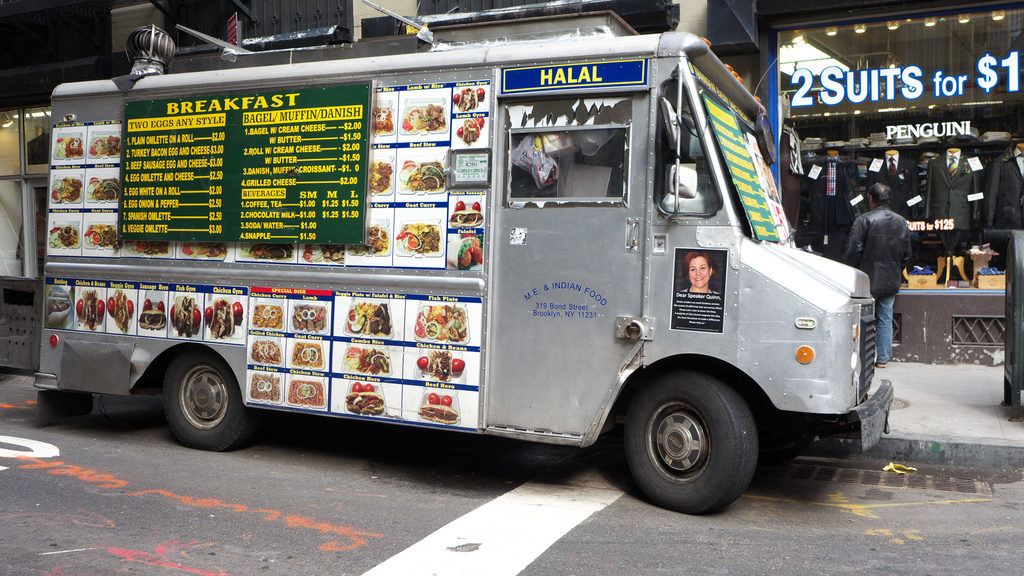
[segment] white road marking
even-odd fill
[[[48,443],[17,437],[0,435],[0,444],[6,444],[25,448],[27,450],[13,450],[0,448],[0,458],[14,458],[23,457],[50,458],[59,456],[60,452],[56,446]]]
[[[575,480],[571,486],[530,482],[485,504],[448,524],[367,572],[362,576],[480,576],[513,576],[519,573],[569,531],[592,515],[613,503],[622,495],[621,491],[601,481]]]
[[[41,553],[38,555],[48,555],[63,554],[84,551],[93,550],[97,548],[91,547],[87,548],[74,549],[58,551],[53,551]]]

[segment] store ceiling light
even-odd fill
[[[937,21],[935,17],[929,17],[924,19],[924,25],[927,27],[934,27],[937,23]]]
[[[1004,19],[1005,18],[1005,14],[1003,10],[996,10],[992,12],[992,19],[995,21],[1000,21]]]
[[[958,22],[961,24],[965,24],[970,23],[971,19],[969,15],[967,14],[962,14],[958,16]]]
[[[800,45],[805,44],[805,37],[803,32],[797,30],[794,34],[792,41],[792,45]]]
[[[893,31],[898,30],[899,26],[899,22],[897,21],[888,21],[886,24],[888,30]]]
[[[832,37],[832,36],[836,36],[838,33],[838,27],[832,26],[830,27],[826,27],[825,30],[826,35]]]
[[[867,28],[866,24],[855,24],[854,29],[855,33],[860,34],[866,32]]]

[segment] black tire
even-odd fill
[[[164,410],[170,429],[177,440],[184,445],[193,448],[211,451],[227,451],[243,446],[251,439],[258,427],[258,413],[244,406],[241,392],[234,374],[222,358],[210,351],[190,351],[179,355],[171,362],[165,375],[164,392]]]
[[[656,505],[688,514],[705,514],[720,511],[737,499],[749,485],[756,469],[758,453],[758,441],[755,421],[748,406],[738,393],[713,377],[696,372],[677,372],[657,380],[639,391],[631,402],[627,417],[625,440],[626,457],[633,477],[645,495]]]

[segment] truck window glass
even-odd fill
[[[672,193],[671,171],[675,163],[675,149],[667,132],[666,114],[670,113],[664,106],[659,106],[657,145],[658,163],[655,197],[660,210],[664,213],[679,216],[706,217],[718,211],[721,206],[721,197],[716,191],[704,149],[698,135],[688,99],[684,93],[681,110],[675,111],[680,120],[679,132],[680,144],[680,164],[683,171],[696,174],[693,198],[675,197]],[[676,79],[671,79],[662,84],[659,94],[671,105],[669,109],[674,110],[677,104]]]
[[[607,202],[621,206],[625,200],[628,169],[629,127],[632,101],[628,98],[582,99],[546,101],[510,106],[506,109],[509,132],[508,181],[508,200],[518,202],[536,200],[546,202]]]

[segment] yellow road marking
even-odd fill
[[[876,519],[879,517],[873,511],[885,508],[937,505],[950,505],[991,502],[990,498],[974,498],[900,502],[894,503],[860,504],[850,502],[848,497],[842,493],[829,494],[827,501],[804,500],[793,498],[750,495],[746,495],[742,497],[756,501],[798,504],[807,504],[820,507],[835,508],[862,518]]]

